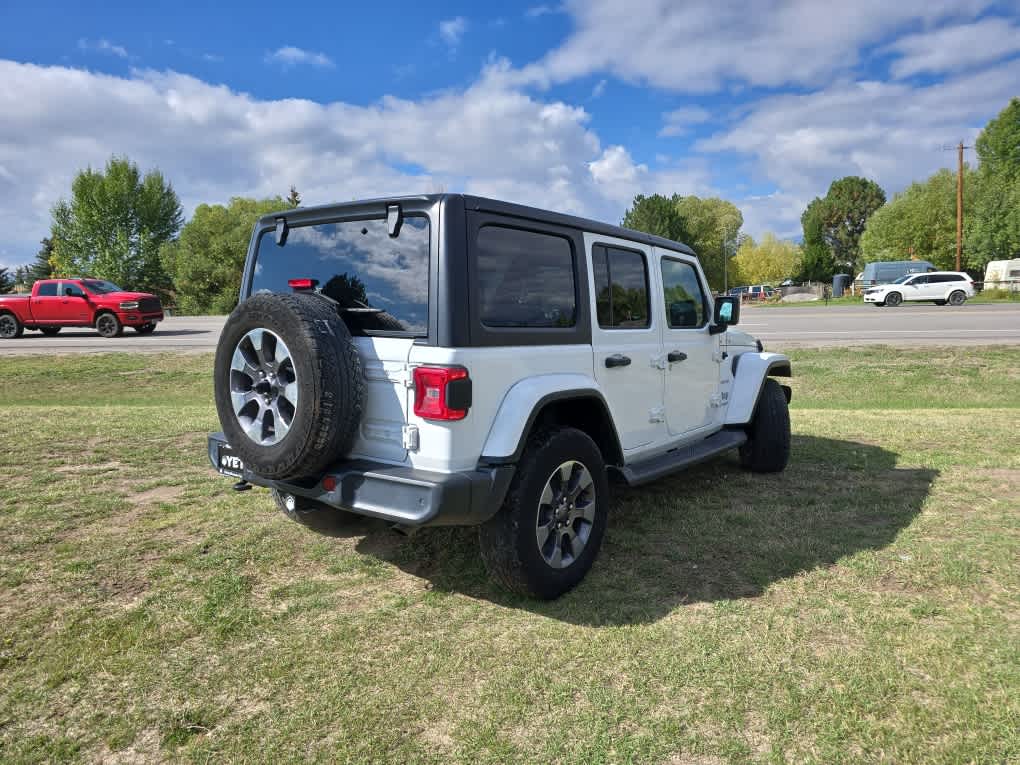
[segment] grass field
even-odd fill
[[[0,761],[207,761],[672,763],[782,762],[999,763],[1020,760],[1020,439],[1020,350],[795,351],[792,465],[781,476],[748,476],[728,457],[642,490],[618,491],[601,557],[581,587],[554,603],[534,603],[502,593],[483,574],[472,529],[427,530],[408,540],[360,522],[340,537],[323,537],[282,519],[263,490],[238,495],[206,465],[205,433],[216,428],[207,356],[91,356],[3,359],[0,377]]]

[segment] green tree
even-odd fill
[[[676,241],[684,242],[690,237],[678,209],[678,204],[684,198],[677,194],[667,197],[657,193],[650,196],[638,195],[634,198],[631,208],[625,213],[622,226]]]
[[[41,247],[37,254],[35,260],[27,268],[26,278],[29,283],[42,279],[47,279],[55,276],[52,260],[54,253],[54,244],[52,238],[47,237],[41,240]]]
[[[286,201],[278,197],[265,200],[233,198],[228,206],[200,204],[193,217],[183,228],[178,239],[165,245],[161,252],[163,268],[171,277],[175,286],[175,298],[178,309],[190,314],[229,313],[237,303],[244,263],[253,227],[261,215],[278,211],[286,207]]]
[[[183,222],[180,202],[172,187],[158,170],[151,170],[143,176],[137,165],[126,158],[112,157],[102,172],[88,168],[78,173],[73,181],[70,200],[60,200],[52,210],[51,237],[53,241],[53,253],[50,259],[57,271],[63,274],[86,274],[111,280],[126,288],[166,291],[170,284],[159,258],[160,248],[175,237]]]
[[[880,186],[873,181],[858,176],[848,176],[832,182],[820,210],[823,237],[831,252],[834,267],[852,275],[856,273],[860,257],[860,238],[864,231],[869,217],[885,203],[886,197]]]
[[[969,268],[979,271],[991,260],[1020,257],[1020,98],[1015,98],[984,127],[975,144],[980,163],[978,168],[979,186],[973,214],[966,218],[964,258]]]
[[[836,270],[830,246],[826,242],[824,234],[824,210],[827,204],[823,198],[815,198],[808,206],[801,217],[803,233],[803,245],[799,272],[796,277],[800,281],[828,281]]]
[[[929,177],[926,181],[914,183],[875,212],[869,219],[860,242],[863,263],[886,260],[904,260],[912,258],[927,260],[942,270],[955,269],[957,175],[947,169],[943,169]],[[965,167],[964,219],[969,219],[974,209],[977,196],[978,176],[976,171]]]
[[[6,267],[0,267],[0,294],[5,294],[9,293],[13,290],[15,282],[14,276],[10,273]]]
[[[696,196],[685,196],[678,202],[677,207],[688,234],[686,242],[697,254],[710,286],[717,291],[724,287],[724,270],[728,261],[736,254],[740,229],[743,223],[742,214],[733,203],[719,198],[700,198]]]
[[[649,196],[638,195],[624,217],[623,226],[688,244],[697,254],[711,286],[717,290],[723,286],[724,259],[735,255],[742,219],[740,211],[730,202],[717,198],[703,198],[675,194],[670,197],[657,194]]]
[[[301,197],[295,186],[291,185],[286,201],[287,205],[295,209],[301,205]]]
[[[801,249],[793,242],[778,239],[773,233],[766,233],[759,244],[749,237],[744,238],[732,262],[736,283],[752,285],[757,284],[770,284],[775,285],[799,272],[801,257]]]

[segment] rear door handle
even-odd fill
[[[614,354],[606,358],[604,363],[607,368],[623,367],[631,364],[631,359],[625,355],[619,354]]]
[[[679,351],[672,351],[667,354],[667,361],[671,363],[680,362],[684,361],[688,358],[686,353]]]

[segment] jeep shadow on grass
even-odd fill
[[[363,536],[356,546],[359,553],[375,556],[429,582],[436,594],[459,594],[577,624],[600,626],[654,622],[685,606],[698,603],[716,603],[760,596],[771,584],[815,569],[832,567],[847,556],[887,548],[921,511],[939,471],[896,467],[897,454],[865,443],[794,435],[791,463],[781,478],[747,474],[731,456],[703,464],[679,476],[636,489],[615,485],[608,529],[601,555],[582,585],[555,602],[542,602],[509,594],[487,577],[477,553],[477,530],[469,528],[423,529],[407,539],[394,533],[383,524],[352,515],[319,516],[320,534]]]

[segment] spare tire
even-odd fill
[[[349,332],[330,301],[316,294],[259,294],[241,303],[229,316],[219,340],[214,367],[215,397],[220,423],[228,442],[252,473],[271,479],[290,479],[317,475],[350,450],[358,431],[365,399],[361,361]]]

